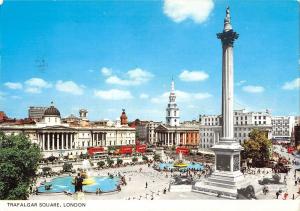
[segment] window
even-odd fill
[[[261,116],[259,116],[259,119],[261,119]]]
[[[263,119],[266,119],[266,116],[263,116]]]
[[[245,116],[245,120],[247,120],[247,116]]]
[[[266,124],[266,121],[264,121],[263,124]]]
[[[176,116],[176,111],[174,111],[174,116]],[[176,123],[176,120],[175,121]]]
[[[259,124],[261,124],[261,121],[259,121]]]

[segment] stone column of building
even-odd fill
[[[47,133],[47,150],[50,150],[50,133]],[[45,148],[46,150],[46,147]]]
[[[61,149],[65,149],[64,137],[64,133],[62,131],[61,136],[61,145],[62,143],[61,148]]]
[[[41,149],[44,150],[45,150],[45,133],[40,134],[42,135],[42,145]]]
[[[68,144],[67,133],[65,133],[65,138],[64,136],[65,142],[66,149],[68,149]]]
[[[54,150],[54,141],[55,139],[54,138],[55,134],[53,133],[52,132],[51,139],[52,150]]]

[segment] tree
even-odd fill
[[[160,161],[160,155],[156,154],[155,154],[153,158],[155,161]]]
[[[149,159],[148,157],[144,155],[142,158],[142,160],[146,161],[147,163]]]
[[[113,160],[109,158],[107,160],[108,167],[109,165],[110,167],[114,164],[114,160]]]
[[[42,170],[44,175],[48,174],[53,170],[51,168],[46,166],[47,167],[43,167]]]
[[[244,147],[244,151],[242,151],[242,158],[245,159],[252,159],[252,162],[254,166],[260,167],[266,165],[270,158],[271,154],[272,142],[267,137],[267,132],[263,130],[254,129],[250,132],[249,136],[250,138],[243,143],[242,146]]]
[[[6,135],[2,132],[0,132],[0,200],[24,200],[28,198],[29,194],[29,187],[36,175],[36,172],[38,167],[38,163],[41,158],[41,152],[39,146],[35,144],[33,144],[25,134],[13,135]]]
[[[103,161],[99,161],[98,163],[97,161],[97,165],[99,168],[103,168],[105,166],[105,162]]]
[[[132,159],[132,163],[133,161],[134,163],[138,161],[138,158],[137,157],[133,157]]]
[[[73,167],[72,163],[64,163],[63,166],[63,171],[66,172],[71,172]]]
[[[119,158],[117,160],[117,165],[121,165],[123,162],[123,160]]]

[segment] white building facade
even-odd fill
[[[84,126],[76,126],[66,123],[62,123],[59,111],[52,105],[47,110],[46,108],[42,121],[35,124],[30,124],[18,125],[9,123],[5,123],[0,124],[0,130],[8,135],[13,134],[18,134],[23,133],[28,136],[32,143],[36,143],[41,148],[44,157],[55,156],[64,156],[72,154],[73,155],[87,152],[87,147],[92,147],[101,146],[105,147],[112,146],[135,145],[135,129],[127,126],[114,125],[108,126],[100,126],[92,124],[88,124]]]
[[[272,118],[272,136],[273,140],[284,141],[291,141],[291,137],[294,129],[295,123],[295,117],[293,116],[275,116],[273,117]]]
[[[272,132],[271,115],[269,111],[267,110],[263,112],[247,112],[244,110],[234,110],[234,138],[241,143],[242,143],[249,138],[249,133],[254,129],[259,129],[268,131],[268,138],[272,138]],[[201,115],[200,118],[200,148],[211,148],[214,144],[218,143],[221,136],[222,130],[221,126],[222,120],[221,115]]]

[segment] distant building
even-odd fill
[[[236,140],[242,143],[249,138],[249,134],[254,128],[268,131],[268,139],[272,138],[272,134],[271,115],[267,109],[265,112],[247,112],[243,109],[241,110],[234,110],[234,136]],[[218,142],[221,136],[222,136],[221,131],[222,120],[221,115],[200,115],[199,119],[200,123],[200,138],[201,136],[200,144],[201,142],[200,148],[209,148]]]
[[[122,113],[120,117],[121,125],[128,125],[128,120],[127,116],[125,112],[125,109],[122,109]]]
[[[273,140],[284,142],[290,142],[291,140],[292,135],[294,131],[295,122],[295,118],[292,116],[273,116],[272,119],[272,136]]]
[[[179,109],[177,106],[176,102],[175,85],[172,79],[171,85],[171,89],[169,97],[169,102],[166,111],[166,124],[161,124],[155,128],[154,133],[155,141],[154,143],[159,146],[171,147],[172,146],[183,146],[190,147],[194,148],[199,146],[199,140],[200,142],[199,133],[199,125],[185,124],[180,124],[179,119]]]
[[[299,124],[295,126],[294,127],[294,137],[295,145],[298,149],[300,146],[300,124]]]
[[[148,121],[141,121],[139,120],[136,124],[136,136],[139,141],[150,144],[154,144],[156,139],[155,130],[162,122]]]
[[[83,120],[72,115],[62,120],[59,110],[52,104],[45,110],[42,119],[38,122],[34,122],[33,120],[29,119],[20,120],[10,119],[0,122],[0,130],[7,134],[14,134],[25,133],[33,143],[37,144],[42,150],[44,157],[53,156],[79,155],[81,153],[86,153],[88,147],[92,147],[101,146],[105,147],[110,146],[114,146],[135,145],[135,129],[131,128],[127,125],[122,125],[116,126],[112,121],[101,121],[91,122],[86,119]],[[2,116],[3,120],[5,115],[3,111]],[[0,116],[1,118],[1,111]]]
[[[29,118],[37,122],[41,121],[45,111],[48,108],[46,107],[40,107],[30,106],[28,110],[28,118]]]

